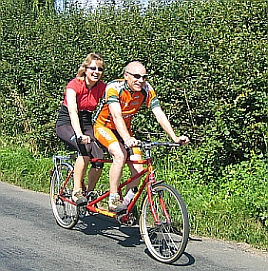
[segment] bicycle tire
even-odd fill
[[[162,183],[153,186],[152,193],[153,200],[155,209],[160,222],[160,226],[155,224],[147,194],[142,203],[140,220],[139,222],[141,235],[150,254],[157,260],[164,263],[170,264],[179,259],[185,250],[188,242],[189,234],[189,221],[186,206],[181,196],[176,189],[169,185]],[[165,205],[171,221],[171,223],[168,223],[160,203],[160,197],[164,200]]]
[[[62,188],[67,177],[73,169],[73,166],[68,163],[64,162],[57,165],[57,169],[58,170],[54,169],[51,177],[50,188],[50,201],[54,217],[55,217],[57,224],[64,228],[69,229],[73,228],[77,223],[79,218],[79,214],[78,214],[76,205],[72,204],[67,201],[63,200],[58,196]],[[62,190],[61,196],[68,200],[71,200],[74,182],[73,177],[73,173],[69,179],[63,191]]]

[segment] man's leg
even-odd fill
[[[143,170],[143,165],[141,164],[133,164],[129,163],[128,165],[131,173],[131,177],[132,177]],[[131,188],[139,186],[140,180],[142,176],[140,176],[140,177],[136,179],[132,182],[126,186],[126,192]],[[142,156],[140,154],[130,155],[130,160],[134,161],[137,160],[141,160],[142,158]]]
[[[110,193],[115,195],[118,191],[118,187],[120,184],[123,168],[127,157],[127,153],[125,149],[121,143],[117,142],[112,142],[108,148],[109,153],[113,156],[113,162],[110,168]]]
[[[113,131],[103,126],[99,127],[96,125],[94,128],[94,133],[95,137],[103,146],[107,148],[109,152],[113,157],[113,162],[110,168],[109,177],[110,184],[109,207],[109,211],[120,212],[126,209],[126,205],[122,204],[122,202],[118,193],[118,187],[120,184],[123,169],[127,156],[127,152],[116,136]]]
[[[113,158],[113,162],[110,169],[110,188],[109,205],[109,209],[110,211],[119,212],[126,210],[127,206],[123,204],[118,193],[118,188],[120,184],[122,175],[123,168],[127,157],[127,153],[125,149],[121,143],[117,142],[112,142],[114,143],[111,143],[108,149],[111,154],[112,154]]]

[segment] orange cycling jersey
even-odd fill
[[[130,130],[132,117],[136,114],[143,104],[146,104],[148,108],[152,109],[161,105],[157,97],[155,92],[152,87],[148,82],[145,82],[142,90],[133,92],[127,85],[126,79],[117,79],[108,84],[106,88],[104,97],[100,107],[97,111],[94,120],[95,124],[99,126],[103,126],[113,130],[116,130],[112,117],[109,111],[108,105],[115,102],[119,102],[122,110],[122,116],[126,124],[128,130]]]

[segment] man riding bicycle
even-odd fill
[[[111,166],[109,175],[110,183],[109,211],[120,212],[128,207],[120,200],[118,192],[118,187],[120,183],[123,169],[127,156],[127,151],[124,146],[130,148],[130,160],[141,160],[141,150],[137,148],[138,140],[133,135],[131,129],[131,121],[133,117],[139,110],[144,103],[151,109],[159,123],[165,131],[172,139],[175,143],[186,144],[189,142],[189,138],[185,136],[177,136],[161,107],[159,101],[153,88],[146,80],[147,77],[146,70],[142,63],[138,61],[133,61],[126,66],[124,72],[124,79],[117,79],[107,84],[103,101],[94,118],[94,133],[95,137],[101,144],[107,148],[109,152],[113,157],[113,162]],[[129,164],[129,166],[132,176],[142,170],[143,166],[139,164]],[[127,190],[139,185],[140,178],[127,186]]]

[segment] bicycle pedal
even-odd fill
[[[82,206],[79,206],[78,204],[77,209],[77,213],[79,217],[79,218],[83,218],[86,214],[87,212],[86,205]]]
[[[76,203],[77,206],[86,206],[87,204],[87,199],[85,198],[81,198],[77,200]]]
[[[91,191],[86,194],[86,198],[88,199],[88,203],[98,198],[99,196],[99,194],[98,193],[94,191]]]
[[[109,212],[113,212],[114,213],[118,216],[127,214],[127,212],[128,212],[126,208],[122,209],[117,210],[119,209],[116,210],[115,208],[115,210],[109,209]]]

